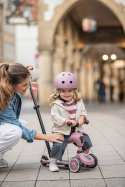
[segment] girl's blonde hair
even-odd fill
[[[59,96],[59,90],[54,90],[54,92],[51,96],[50,94],[50,101],[49,102],[50,104],[57,100]],[[77,93],[79,92],[75,89],[74,90],[74,97],[73,98],[74,100],[79,102],[82,98],[80,94],[81,93]]]
[[[13,96],[14,94],[14,90],[13,85],[15,85],[19,84],[30,75],[29,71],[26,67],[21,64],[17,63],[14,63],[10,65],[6,64],[0,64],[0,112],[5,108],[8,106],[10,100]]]

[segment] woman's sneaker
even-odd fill
[[[4,168],[8,167],[8,164],[5,159],[0,159],[0,168]]]
[[[49,170],[53,172],[55,172],[59,171],[59,168],[58,168],[56,163],[50,162],[49,166]]]

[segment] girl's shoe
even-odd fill
[[[8,167],[8,164],[5,159],[1,158],[3,159],[0,159],[0,168],[4,168]]]
[[[50,162],[49,166],[49,170],[53,172],[58,172],[59,170],[59,168],[58,168],[56,163]]]

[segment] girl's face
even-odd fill
[[[29,87],[30,75],[20,83],[16,85],[14,85],[14,91],[20,93],[21,95],[25,95],[26,92]]]
[[[74,95],[74,89],[60,89],[59,92],[61,98],[67,101],[71,101]]]

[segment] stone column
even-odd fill
[[[118,101],[119,99],[118,94],[119,96],[118,83],[119,85],[118,74],[118,70],[116,69],[112,69],[112,75],[111,84],[112,84],[114,88],[113,93],[113,99],[114,101]]]
[[[58,74],[63,71],[64,71],[63,62],[65,57],[64,50],[64,43],[63,38],[64,40],[63,36],[64,38],[64,28],[63,23],[60,23],[58,27],[57,31],[55,35],[54,48],[54,53],[53,57],[54,55],[53,62],[53,81],[57,75]]]
[[[39,76],[40,78],[38,84],[38,93],[39,103],[40,105],[44,104],[42,105],[48,104],[49,98],[49,96],[52,92],[52,51],[48,49],[49,50],[45,49],[47,50],[43,50],[40,52],[39,61]]]
[[[85,87],[86,91],[86,97],[89,102],[91,102],[94,98],[94,86],[93,71],[92,60],[89,58],[88,57],[86,64],[86,89]]]
[[[83,98],[83,102],[86,97],[86,68],[85,67],[86,61],[85,57],[84,59],[82,59],[81,67],[79,71],[80,77],[80,83],[79,84],[80,88],[79,89],[81,94]]]
[[[54,55],[53,69],[53,81],[57,75],[61,72],[63,71],[63,58],[62,57],[58,55]]]

